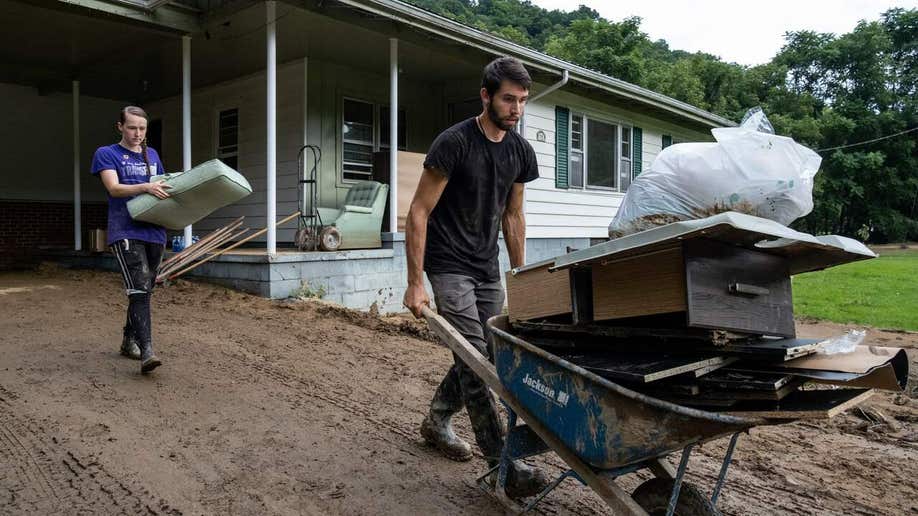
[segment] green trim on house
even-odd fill
[[[556,106],[555,113],[555,187],[567,189],[569,186],[569,153],[570,113],[569,109],[561,106]]]
[[[632,180],[642,172],[642,161],[643,157],[642,142],[642,128],[636,126],[632,128]]]

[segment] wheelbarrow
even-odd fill
[[[527,512],[569,476],[588,486],[617,514],[703,515],[717,514],[716,505],[739,435],[753,426],[774,423],[761,419],[729,416],[681,406],[633,391],[579,367],[525,341],[511,332],[507,316],[494,316],[487,323],[493,345],[494,365],[471,345],[442,317],[425,306],[424,313],[432,330],[496,393],[508,410],[508,431],[499,463],[479,478],[479,485],[514,513]],[[506,496],[505,488],[510,461],[542,454],[553,451],[570,467],[524,506]],[[704,496],[698,488],[682,481],[693,446],[728,435],[732,435],[711,497]],[[618,476],[645,469],[656,475],[629,495],[614,481]],[[678,469],[664,460],[667,455],[682,451]]]

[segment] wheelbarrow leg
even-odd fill
[[[689,444],[683,451],[679,467],[676,473],[675,479],[666,514],[666,516],[672,516],[675,510],[676,504],[678,500],[684,474],[687,467],[689,457],[694,446],[694,444]]]
[[[727,470],[732,459],[732,455],[734,451],[740,432],[736,432],[732,437],[725,456],[721,469],[718,480],[715,486],[711,499],[712,506],[716,506],[717,500],[726,477]]]

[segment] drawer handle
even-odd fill
[[[741,283],[731,283],[728,288],[730,294],[738,295],[759,296],[767,295],[770,293],[769,289],[762,287]]]

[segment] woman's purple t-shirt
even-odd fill
[[[156,151],[148,146],[147,153],[150,165],[149,171],[141,153],[134,152],[118,144],[98,148],[94,155],[91,168],[91,173],[98,176],[101,171],[110,169],[116,171],[119,183],[127,185],[147,183],[151,176],[165,173],[164,167]],[[128,213],[127,204],[131,197],[116,198],[108,195],[107,245],[123,239],[132,239],[164,245],[166,241],[166,230],[161,226],[133,220]]]

